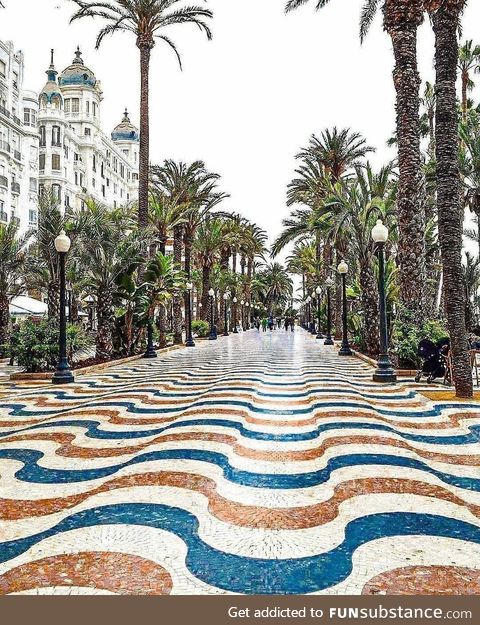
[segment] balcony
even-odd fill
[[[10,154],[11,150],[11,147],[9,143],[5,141],[1,140],[0,141],[0,150],[9,154]]]
[[[8,179],[7,177],[2,175],[1,177],[0,175],[0,187],[7,189],[8,189]]]
[[[20,126],[22,125],[21,121],[18,117],[14,115],[4,107],[0,105],[0,114],[9,119],[13,121],[16,125]]]
[[[15,182],[12,182],[12,188],[11,186],[12,193],[17,194],[17,195],[20,194],[20,184]]]

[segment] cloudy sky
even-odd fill
[[[209,168],[222,174],[224,190],[232,194],[227,206],[258,222],[273,236],[280,230],[282,218],[288,213],[285,203],[285,189],[295,167],[294,155],[313,133],[334,125],[351,128],[362,133],[378,150],[372,160],[378,165],[395,154],[384,145],[394,128],[394,94],[391,77],[392,57],[390,42],[378,19],[363,47],[358,41],[358,19],[362,0],[335,0],[320,12],[314,12],[314,2],[288,15],[283,14],[284,0],[207,0],[215,15],[213,22],[214,39],[210,42],[193,26],[183,26],[169,32],[181,49],[184,67],[181,73],[171,50],[160,42],[154,51],[151,74],[152,162],[159,162],[166,157],[186,160],[203,159]],[[85,62],[102,82],[104,91],[103,126],[109,131],[119,120],[126,105],[131,112],[133,121],[138,124],[139,88],[138,54],[132,35],[121,34],[106,40],[99,52],[94,49],[95,34],[100,23],[90,20],[68,25],[75,4],[69,0],[4,0],[8,8],[0,13],[0,39],[13,41],[26,55],[26,87],[39,91],[44,83],[50,48],[54,48],[57,69],[61,70],[71,62],[77,43],[81,46]],[[428,23],[420,31],[419,52],[422,78],[433,80],[433,37]],[[464,19],[464,37],[480,40],[480,3],[471,1]]]

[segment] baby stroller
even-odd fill
[[[418,345],[417,355],[423,360],[422,369],[415,375],[415,381],[420,382],[423,376],[427,376],[427,383],[431,383],[437,378],[443,377],[445,382],[446,370],[446,360],[449,349],[449,339],[442,339],[436,343],[424,338]]]

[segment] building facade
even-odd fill
[[[38,111],[38,98],[35,92],[24,89],[24,60],[23,53],[15,50],[12,42],[0,42],[0,223],[6,223],[17,220],[23,233],[37,224],[39,145],[39,137],[37,121]]]
[[[38,127],[39,131],[39,193],[50,188],[64,208],[81,209],[86,199],[90,197],[115,208],[137,200],[138,187],[139,131],[131,122],[126,110],[120,124],[107,136],[101,128],[101,105],[103,97],[101,83],[84,63],[78,48],[72,63],[59,75],[55,68],[52,50],[51,63],[47,71],[47,82],[39,97]]]

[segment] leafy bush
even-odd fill
[[[403,367],[417,367],[421,364],[421,360],[417,357],[417,351],[420,340],[427,339],[436,342],[449,335],[442,323],[438,320],[427,320],[419,329],[414,322],[410,311],[403,310],[399,317],[394,321],[392,332],[392,339],[393,351],[399,365]]]
[[[207,321],[201,320],[194,320],[196,321],[192,321],[192,333],[197,336],[200,337],[204,337],[208,336],[209,332],[209,324]]]
[[[54,370],[57,364],[59,349],[59,332],[58,323],[46,319],[39,322],[27,321],[23,322],[17,335],[16,350],[15,355],[18,363],[27,373],[34,373]],[[89,345],[90,341],[84,330],[80,326],[68,325],[67,330],[67,351],[72,359],[75,353]]]

